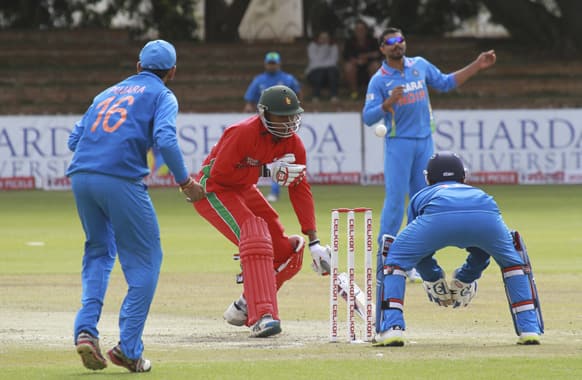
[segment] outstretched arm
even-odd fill
[[[490,50],[480,54],[475,60],[463,68],[453,73],[457,86],[460,86],[466,82],[470,78],[475,75],[480,71],[488,68],[494,65],[496,61],[496,55],[494,50]]]

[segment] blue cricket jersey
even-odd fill
[[[432,112],[430,104],[428,86],[442,92],[453,90],[457,85],[453,74],[444,74],[435,66],[422,57],[404,57],[404,68],[402,72],[389,66],[385,60],[370,81],[363,111],[363,120],[366,125],[370,126],[383,119],[388,130],[387,137],[416,138],[424,138],[432,134]],[[395,104],[390,112],[384,112],[381,107],[384,100],[388,98],[395,86],[405,86],[403,97]]]
[[[95,97],[92,104],[81,119],[75,126],[68,140],[68,148],[75,153],[66,174],[68,176],[78,172],[98,173],[135,180],[139,180],[150,173],[147,163],[147,152],[153,146],[158,148],[178,184],[184,182],[189,175],[178,145],[176,133],[176,119],[178,111],[178,102],[172,91],[167,88],[162,80],[153,73],[142,71],[107,89]]]
[[[263,91],[267,88],[277,85],[284,85],[292,89],[297,95],[301,88],[299,83],[293,75],[280,70],[272,73],[270,72],[264,72],[254,77],[248,88],[244,96],[244,100],[251,103],[257,104]]]
[[[537,294],[533,295],[533,289],[524,268],[524,259],[515,248],[511,232],[505,224],[498,207],[493,198],[480,189],[452,181],[435,183],[422,189],[412,197],[409,207],[409,224],[400,232],[391,246],[390,251],[383,263],[383,268],[401,268],[405,270],[415,267],[425,282],[434,282],[445,277],[443,269],[434,257],[439,250],[446,247],[464,248],[469,253],[463,263],[454,271],[453,278],[468,284],[480,278],[483,272],[487,268],[492,257],[502,270],[504,286],[511,310],[516,333],[528,332],[539,334],[543,331],[543,323],[536,302]],[[393,272],[383,276],[384,270],[378,280],[383,285],[378,287],[377,295],[383,302],[377,303],[377,310],[381,310],[376,323],[377,331],[384,332],[394,325],[406,330],[403,308],[406,286],[406,277]],[[468,299],[461,301],[458,297],[452,296],[455,306],[467,305]],[[389,307],[380,307],[387,302]]]
[[[476,211],[482,211],[500,214],[500,211],[493,197],[489,195],[482,190],[471,186],[453,181],[440,182],[424,188],[415,194],[410,201],[408,212],[408,220],[410,224],[417,216],[451,212]]]

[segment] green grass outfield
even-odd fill
[[[546,323],[546,332],[540,346],[517,346],[499,269],[493,262],[479,282],[479,292],[469,307],[461,310],[443,309],[429,303],[421,285],[408,285],[405,304],[407,345],[400,348],[373,348],[369,344],[327,343],[327,327],[329,280],[315,275],[311,270],[307,251],[302,272],[280,290],[279,296],[283,333],[271,339],[249,339],[247,330],[226,325],[221,316],[225,307],[240,294],[241,287],[233,282],[239,266],[230,259],[236,249],[202,220],[175,189],[151,190],[159,218],[165,256],[159,285],[144,334],[145,356],[153,361],[152,373],[137,375],[150,379],[530,379],[582,379],[582,303],[580,293],[582,282],[582,186],[487,186],[486,190],[496,197],[508,226],[518,229],[526,240],[535,271]],[[0,192],[0,379],[127,379],[128,371],[111,365],[103,371],[93,372],[84,369],[72,344],[72,327],[80,296],[80,269],[83,235],[70,192]],[[372,207],[375,212],[375,227],[377,231],[383,196],[382,187],[336,186],[313,186],[321,242],[329,243],[329,209],[336,207]],[[117,313],[126,288],[121,272],[116,265],[106,300],[100,325],[102,347],[109,350],[117,341]],[[447,248],[435,256],[449,274],[461,263],[465,252]],[[287,199],[283,197],[276,205],[289,234],[299,233],[298,224]],[[358,229],[357,244],[363,244],[361,233]],[[342,318],[345,305],[341,303]]]

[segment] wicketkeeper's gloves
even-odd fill
[[[447,307],[453,304],[453,301],[451,297],[451,293],[444,277],[433,282],[423,281],[423,285],[430,301],[435,303],[440,306]]]

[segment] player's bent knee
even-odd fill
[[[291,260],[289,266],[291,266],[298,271],[301,269],[303,261],[303,257],[305,245],[305,239],[301,236],[297,235],[293,235],[288,238],[292,250],[290,256]]]
[[[305,241],[303,237],[296,235],[289,236],[290,249],[291,247],[288,258],[281,264],[275,266],[277,289],[278,289],[287,281],[294,277],[302,268],[303,256],[305,245]]]

